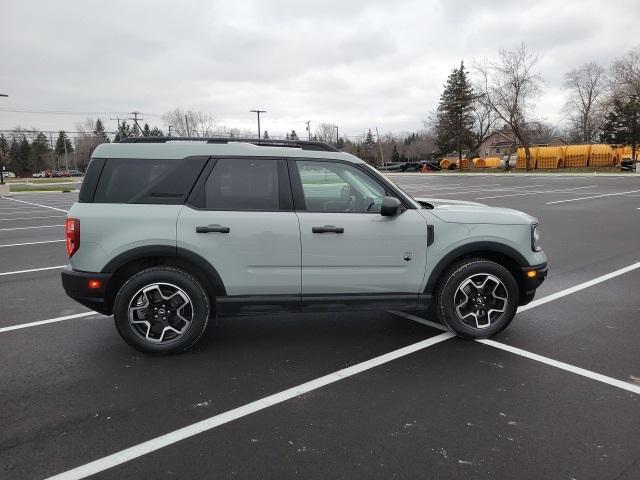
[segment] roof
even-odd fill
[[[180,159],[190,156],[244,156],[297,157],[339,159],[356,163],[364,163],[361,159],[321,142],[293,141],[276,141],[249,139],[215,139],[199,138],[193,139],[158,137],[138,137],[139,139],[127,139],[121,142],[100,144],[93,152],[92,158],[142,158],[165,159]]]

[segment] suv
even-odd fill
[[[62,272],[62,282],[68,296],[104,315],[113,315],[118,332],[129,345],[148,354],[167,354],[187,350],[201,337],[211,317],[296,312],[383,309],[416,309],[433,307],[438,319],[463,338],[485,338],[500,332],[511,322],[518,306],[530,302],[547,273],[546,257],[538,244],[537,220],[523,212],[460,201],[412,198],[363,161],[321,142],[225,139],[135,138],[96,147],[76,202],[66,218],[66,245],[71,264]]]

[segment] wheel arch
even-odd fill
[[[493,261],[505,267],[513,276],[517,284],[521,296],[524,292],[525,288],[524,279],[522,272],[522,268],[528,266],[529,264],[525,257],[519,252],[510,246],[494,242],[484,242],[474,242],[460,246],[445,255],[436,265],[429,276],[425,289],[425,293],[433,295],[438,284],[443,274],[454,264],[464,259],[480,257]]]
[[[212,309],[215,304],[215,297],[226,296],[226,289],[218,272],[213,265],[201,256],[185,249],[169,246],[143,246],[129,250],[111,259],[102,269],[102,273],[108,273],[112,274],[105,293],[105,305],[108,311],[112,313],[115,297],[123,284],[132,275],[146,268],[156,266],[171,266],[183,269],[198,279],[210,297]]]

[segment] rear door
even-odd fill
[[[293,207],[286,163],[283,159],[258,157],[254,158],[221,158],[212,160],[187,204],[179,214],[177,224],[177,247],[191,250],[204,258],[218,271],[229,297],[237,297],[236,307],[246,313],[254,313],[258,311],[278,311],[280,303],[288,303],[288,309],[299,306],[299,297],[301,290],[301,253],[299,223]]]

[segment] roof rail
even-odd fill
[[[317,141],[295,140],[256,139],[244,138],[220,138],[198,137],[129,137],[123,139],[116,143],[165,143],[171,141],[198,141],[213,144],[225,144],[238,142],[241,143],[249,143],[260,146],[298,148],[306,150],[338,152],[339,150],[333,146],[326,143]]]

